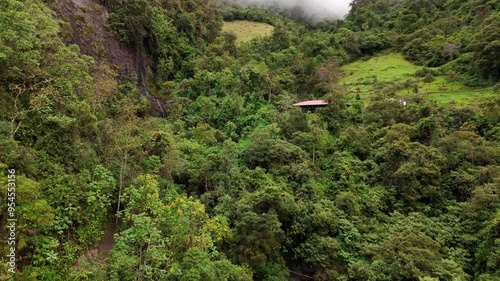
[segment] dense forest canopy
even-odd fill
[[[202,0],[4,0],[0,5],[0,166],[2,174],[0,218],[2,229],[0,280],[402,280],[500,280],[500,8],[497,0],[354,0],[345,19],[313,22],[293,12]],[[378,87],[394,86],[373,81],[373,90],[350,92],[341,83],[344,64],[395,52],[422,68],[411,77],[428,85],[438,76],[492,94],[487,101],[461,105],[430,101],[415,82],[400,86],[412,90],[403,97],[399,91],[377,91]],[[273,35],[236,44],[236,34],[221,32],[224,20],[250,20],[274,25]],[[15,274],[9,271],[8,218],[8,170],[16,169],[15,212],[16,217]],[[310,114],[292,106],[294,102],[314,98],[328,100],[328,107]],[[157,109],[165,113],[163,119],[156,116]]]

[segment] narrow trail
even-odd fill
[[[97,243],[87,251],[84,255],[88,258],[98,260],[106,260],[109,256],[111,250],[112,250],[114,243],[114,235],[116,231],[116,225],[114,221],[110,221],[106,227],[105,234],[101,241]],[[77,262],[77,267],[79,266],[79,262]]]
[[[106,230],[105,235],[102,241],[99,243],[98,248],[98,252],[99,256],[105,259],[107,259],[112,248],[113,248],[114,242],[114,235],[116,231],[116,226],[114,221],[110,222]]]

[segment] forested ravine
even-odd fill
[[[404,281],[500,281],[500,7],[497,0],[354,0],[345,18],[308,22],[309,17],[294,17],[299,10],[276,10],[255,6],[242,6],[233,0],[3,0],[0,6],[0,199],[0,280],[58,280],[279,281],[283,280]],[[295,103],[320,99],[322,108],[302,110]],[[252,24],[256,35],[248,34],[244,27]]]

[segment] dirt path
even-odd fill
[[[101,257],[106,259],[109,255],[109,253],[113,247],[114,243],[114,235],[116,231],[116,226],[114,222],[110,222],[106,230],[106,231],[105,235],[103,239],[100,243],[98,247],[98,252]]]

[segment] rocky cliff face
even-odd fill
[[[71,26],[72,32],[72,43],[77,44],[80,48],[82,53],[91,56],[99,63],[106,63],[112,66],[120,75],[120,79],[127,77],[133,77],[136,81],[139,90],[148,100],[150,107],[150,114],[159,117],[166,117],[165,105],[161,100],[149,94],[146,82],[146,71],[152,63],[144,52],[134,52],[128,49],[115,38],[107,23],[109,16],[107,9],[96,0],[54,0],[52,5],[55,10],[55,16],[59,16],[65,18]]]

